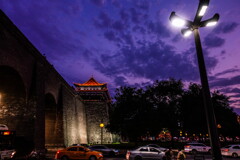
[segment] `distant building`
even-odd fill
[[[103,129],[103,133],[101,133],[101,130],[100,123],[104,123],[105,127],[109,122],[109,109],[111,102],[111,100],[106,83],[100,83],[96,81],[92,76],[87,82],[83,83],[74,83],[74,84],[76,88],[75,89],[80,97],[82,98],[82,102],[84,103],[85,107],[86,117],[88,141],[90,143],[101,143],[101,134],[103,134],[103,143],[111,143],[112,141],[112,136],[104,127]]]

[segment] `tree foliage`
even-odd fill
[[[181,80],[169,79],[170,80],[157,81],[143,89],[139,89],[134,87],[121,87],[116,90],[115,101],[113,104],[112,110],[110,114],[110,124],[108,128],[110,131],[134,141],[138,138],[147,134],[154,135],[158,135],[163,128],[168,128],[173,135],[177,135],[180,128],[191,133],[207,133],[207,124],[203,104],[202,89],[200,85],[192,83],[188,86],[188,89],[184,89],[184,86]],[[240,127],[237,121],[237,115],[233,111],[229,105],[229,98],[215,90],[212,94],[212,102],[214,107],[217,123],[222,125],[221,134],[233,136],[234,135],[239,135]]]

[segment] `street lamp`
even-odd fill
[[[100,126],[101,130],[101,145],[103,141],[103,131],[104,123],[102,121],[99,126]]]
[[[194,33],[195,42],[197,54],[198,62],[199,69],[202,87],[204,102],[205,113],[207,121],[208,130],[210,138],[210,141],[212,149],[212,154],[213,160],[222,160],[222,158],[220,148],[219,137],[217,131],[216,122],[213,107],[212,105],[210,93],[208,81],[206,70],[203,53],[202,52],[202,48],[198,29],[202,27],[215,25],[219,19],[219,14],[215,14],[212,18],[208,19],[209,20],[201,21],[201,20],[207,9],[209,4],[209,0],[199,0],[198,10],[197,11],[193,22],[185,19],[178,16],[177,16],[175,12],[172,12],[169,18],[173,25],[181,27],[185,27],[181,30],[181,32],[185,37],[191,35],[191,33]]]

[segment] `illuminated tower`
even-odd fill
[[[74,83],[74,84],[76,88],[75,89],[85,105],[86,115],[87,128],[88,136],[88,142],[91,143],[101,143],[101,141],[104,143],[111,143],[112,141],[112,135],[108,132],[107,132],[105,128],[101,129],[100,124],[101,123],[105,124],[105,127],[109,122],[109,113],[108,113],[111,102],[111,100],[106,83],[100,83],[96,81],[92,76],[87,82],[80,84],[82,83]]]

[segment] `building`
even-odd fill
[[[75,89],[80,97],[81,97],[82,101],[85,106],[87,128],[87,132],[88,142],[91,143],[101,143],[108,143],[112,142],[112,137],[111,133],[107,132],[106,128],[101,129],[100,124],[102,123],[106,126],[109,122],[109,108],[111,104],[111,100],[106,83],[100,83],[95,80],[92,76],[87,82],[83,83],[74,83],[74,84],[76,88]]]
[[[18,148],[30,149],[28,148],[43,149],[46,147],[59,147],[68,146],[77,143],[99,143],[102,131],[99,126],[100,122],[108,124],[108,110],[111,101],[106,84],[102,84],[97,82],[92,78],[84,84],[75,84],[76,90],[71,87],[48,61],[45,56],[40,53],[33,45],[5,14],[0,9],[0,78],[0,123],[8,126],[9,130],[16,131],[16,143],[21,144]],[[103,135],[104,143],[111,142],[111,135],[103,127]]]

